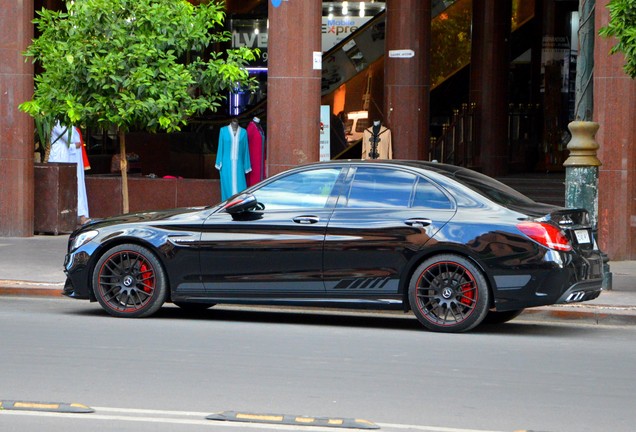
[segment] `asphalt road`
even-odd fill
[[[519,321],[500,326],[484,326],[468,334],[448,335],[425,332],[411,316],[393,315],[321,313],[311,311],[214,308],[197,315],[189,315],[173,306],[164,307],[157,317],[141,320],[114,319],[104,314],[98,305],[67,299],[0,297],[0,403],[0,431],[171,431],[283,430],[335,431],[340,429],[293,424],[289,426],[221,422],[204,419],[209,414],[227,412],[248,416],[266,414],[313,417],[318,421],[363,419],[376,424],[384,431],[432,431],[455,432],[482,431],[634,431],[633,412],[636,388],[636,326],[608,326]],[[93,414],[76,414],[6,410],[7,405],[14,403],[82,403],[95,409]]]

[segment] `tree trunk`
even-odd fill
[[[127,177],[128,166],[126,153],[125,138],[125,133],[120,129],[118,133],[120,145],[120,166],[122,182],[122,204],[123,214],[129,213],[129,206],[128,183],[128,175]]]

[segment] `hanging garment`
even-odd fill
[[[252,186],[262,180],[266,177],[265,160],[266,162],[266,151],[265,134],[259,122],[251,121],[247,127],[247,134],[249,146],[249,152],[252,171],[247,174],[246,179],[248,187]]]
[[[76,164],[77,182],[77,204],[78,202],[77,216],[88,218],[89,214],[85,182],[83,156],[82,149],[82,139],[79,130],[75,127],[71,128],[70,134],[68,128],[63,127],[58,121],[52,130],[51,139],[51,150],[49,158],[49,162],[53,162],[72,163]]]
[[[239,126],[235,132],[231,126],[225,126],[220,131],[215,168],[220,171],[221,189],[221,199],[225,200],[235,194],[243,190],[247,187],[246,180],[246,174],[252,170],[250,160],[246,129]]]
[[[372,126],[364,130],[362,145],[362,159],[392,159],[392,149],[391,130],[382,125],[378,130],[374,132],[374,127]],[[373,145],[376,138],[377,142],[376,154],[373,154]]]
[[[83,137],[80,129],[76,127],[75,129],[76,129],[79,135],[81,145],[82,153],[82,158],[84,170],[90,170],[91,168],[88,156],[86,149],[86,145],[83,139]]]

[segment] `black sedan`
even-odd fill
[[[93,221],[71,234],[64,267],[68,277],[64,292],[68,297],[98,301],[109,314],[120,317],[145,317],[153,314],[167,301],[188,309],[206,308],[221,303],[402,308],[413,313],[427,329],[445,332],[467,331],[483,322],[506,322],[528,307],[592,300],[602,292],[603,259],[593,237],[587,211],[540,204],[489,177],[461,167],[417,161],[334,161],[297,167],[266,180],[216,206],[130,214]]]

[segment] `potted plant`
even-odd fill
[[[32,101],[21,105],[22,109],[34,117],[40,161],[34,164],[34,232],[39,233],[49,233],[57,235],[61,233],[69,233],[77,226],[77,177],[75,164],[69,163],[48,163],[51,150],[51,133],[56,120],[51,116],[44,114],[37,102]]]
[[[34,21],[40,34],[24,54],[41,64],[43,72],[35,77],[34,100],[23,103],[20,108],[35,117],[44,112],[49,113],[46,119],[59,119],[63,124],[117,130],[120,146],[123,212],[128,213],[126,132],[135,130],[175,132],[194,115],[217,110],[229,91],[237,85],[253,88],[254,83],[245,67],[249,61],[255,60],[258,51],[244,47],[219,51],[214,48],[231,40],[231,34],[221,28],[225,15],[223,2],[211,1],[194,5],[185,0],[85,0],[66,2],[66,11],[41,10]]]

